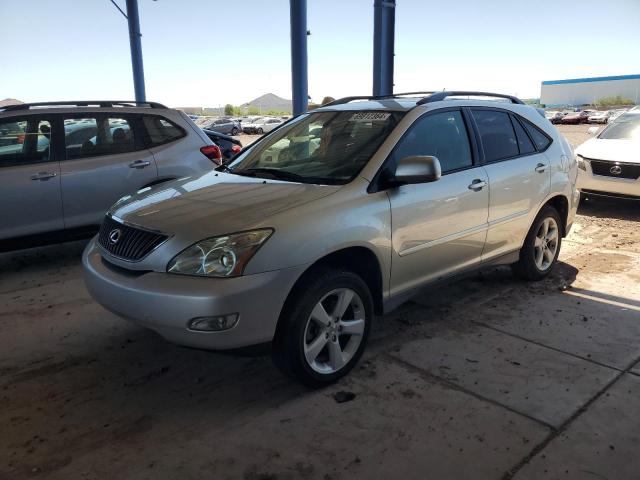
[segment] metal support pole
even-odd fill
[[[137,0],[126,0],[126,5],[128,25],[130,41],[131,58],[135,93],[135,100],[138,102],[145,102],[146,100],[143,63],[141,43],[141,37],[139,21],[138,6]]]
[[[293,115],[295,116],[307,111],[308,101],[308,83],[307,60],[307,0],[290,0],[290,19],[291,41],[291,57],[292,89]]]
[[[374,41],[373,64],[373,96],[393,94],[394,53],[395,15],[396,0],[374,0]]]

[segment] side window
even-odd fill
[[[186,135],[182,129],[163,117],[153,115],[143,115],[143,121],[146,132],[145,143],[149,146],[154,146],[159,145],[173,141],[183,137]]]
[[[51,126],[49,121],[43,120],[34,116],[19,119],[13,118],[0,120],[0,167],[45,162],[50,161]]]
[[[517,118],[512,116],[512,122],[515,130],[519,148],[521,155],[524,155],[534,153],[536,150],[534,146],[529,137],[520,123]]]
[[[472,109],[472,113],[478,128],[482,141],[486,162],[492,162],[517,156],[519,155],[519,149],[514,130],[508,113],[494,110],[482,110]]]
[[[82,118],[66,118],[64,124],[67,159],[75,159],[96,156],[109,155],[134,151],[137,150],[133,128],[128,119],[116,117],[95,116]]]
[[[440,162],[443,173],[471,166],[473,162],[465,123],[460,111],[445,111],[445,112],[429,114],[418,119],[400,141],[392,154],[392,165],[404,157],[416,155],[431,155],[437,157]]]
[[[543,151],[547,149],[551,143],[551,139],[532,124],[525,120],[522,122],[529,133],[539,151]]]

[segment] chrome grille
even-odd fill
[[[165,241],[169,236],[123,224],[107,216],[104,220],[99,231],[98,242],[102,248],[115,257],[129,261],[138,261],[142,259],[146,256],[154,249]]]
[[[610,161],[605,161],[592,159],[588,159],[591,165],[592,170],[595,175],[607,176],[610,177],[630,179],[638,179],[640,176],[640,164],[626,163]],[[615,166],[616,168],[612,171]]]

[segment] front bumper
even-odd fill
[[[640,197],[640,179],[629,179],[612,177],[600,175],[594,175],[591,170],[591,166],[587,164],[587,171],[579,169],[578,182],[578,188],[581,190],[587,190],[595,192],[609,193],[619,195],[633,197]]]
[[[155,272],[134,272],[114,266],[103,259],[93,238],[83,253],[83,267],[85,283],[93,298],[111,312],[157,332],[169,341],[182,345],[215,350],[224,350],[254,345],[271,341],[286,297],[306,266],[302,266],[233,278],[204,278]],[[188,323],[193,318],[227,314],[238,313],[240,318],[234,328],[218,332],[205,332],[189,330]]]

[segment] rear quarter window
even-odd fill
[[[531,123],[526,120],[520,119],[529,134],[539,152],[546,150],[552,142],[551,138],[549,137],[538,128]]]
[[[151,147],[160,145],[175,141],[186,136],[186,133],[183,129],[167,119],[163,117],[155,115],[143,115],[143,123],[145,132],[144,136],[145,144],[149,147]]]
[[[521,155],[524,155],[534,153],[536,149],[528,135],[525,131],[520,122],[516,117],[512,117],[514,127],[516,134]]]

